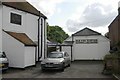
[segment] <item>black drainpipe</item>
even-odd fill
[[[42,23],[40,24],[40,22],[41,20],[40,19],[41,18],[41,14],[39,10],[39,19],[38,19],[38,61],[40,61],[40,59],[42,57],[42,42],[43,40],[42,40],[42,31],[43,31],[42,29],[44,28],[42,28],[43,26],[42,26]],[[39,55],[40,54],[40,50],[39,49],[40,49],[40,27],[41,27],[41,55]],[[41,25],[41,26],[40,25]]]
[[[40,33],[39,35],[40,31],[39,28],[40,30],[40,12],[39,12],[38,25],[38,62],[39,60],[39,50],[40,44],[39,46],[40,35],[39,37]]]
[[[43,20],[41,18],[41,54],[39,58],[40,60],[42,58],[43,46],[42,42],[43,44]]]
[[[71,61],[73,61],[73,46],[74,38],[73,37],[74,35],[72,33],[72,41],[71,52]]]

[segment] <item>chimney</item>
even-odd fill
[[[120,14],[120,0],[118,3],[118,14]]]

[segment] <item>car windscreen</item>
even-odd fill
[[[62,58],[63,56],[63,54],[61,53],[50,53],[49,55],[48,53],[48,58]]]
[[[0,53],[0,58],[6,58],[6,55],[4,53]]]

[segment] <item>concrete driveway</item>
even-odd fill
[[[71,67],[67,67],[64,72],[52,70],[48,71],[42,72],[40,67],[40,63],[38,63],[36,67],[31,67],[24,69],[26,70],[14,69],[10,69],[5,73],[2,74],[3,78],[112,78],[112,76],[109,76],[101,74],[101,73],[103,69],[103,62],[101,61],[74,61],[76,62],[72,62]]]

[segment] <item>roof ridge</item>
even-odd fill
[[[78,31],[77,32],[73,34],[73,36],[90,36],[90,35],[101,35],[102,34],[87,27],[83,28],[82,30]],[[94,32],[94,34],[91,34],[91,33],[84,33],[85,34],[81,33],[83,31],[87,29],[90,31]],[[81,34],[80,33],[81,33]],[[96,33],[96,34],[95,34]],[[79,34],[79,35],[78,34]]]

